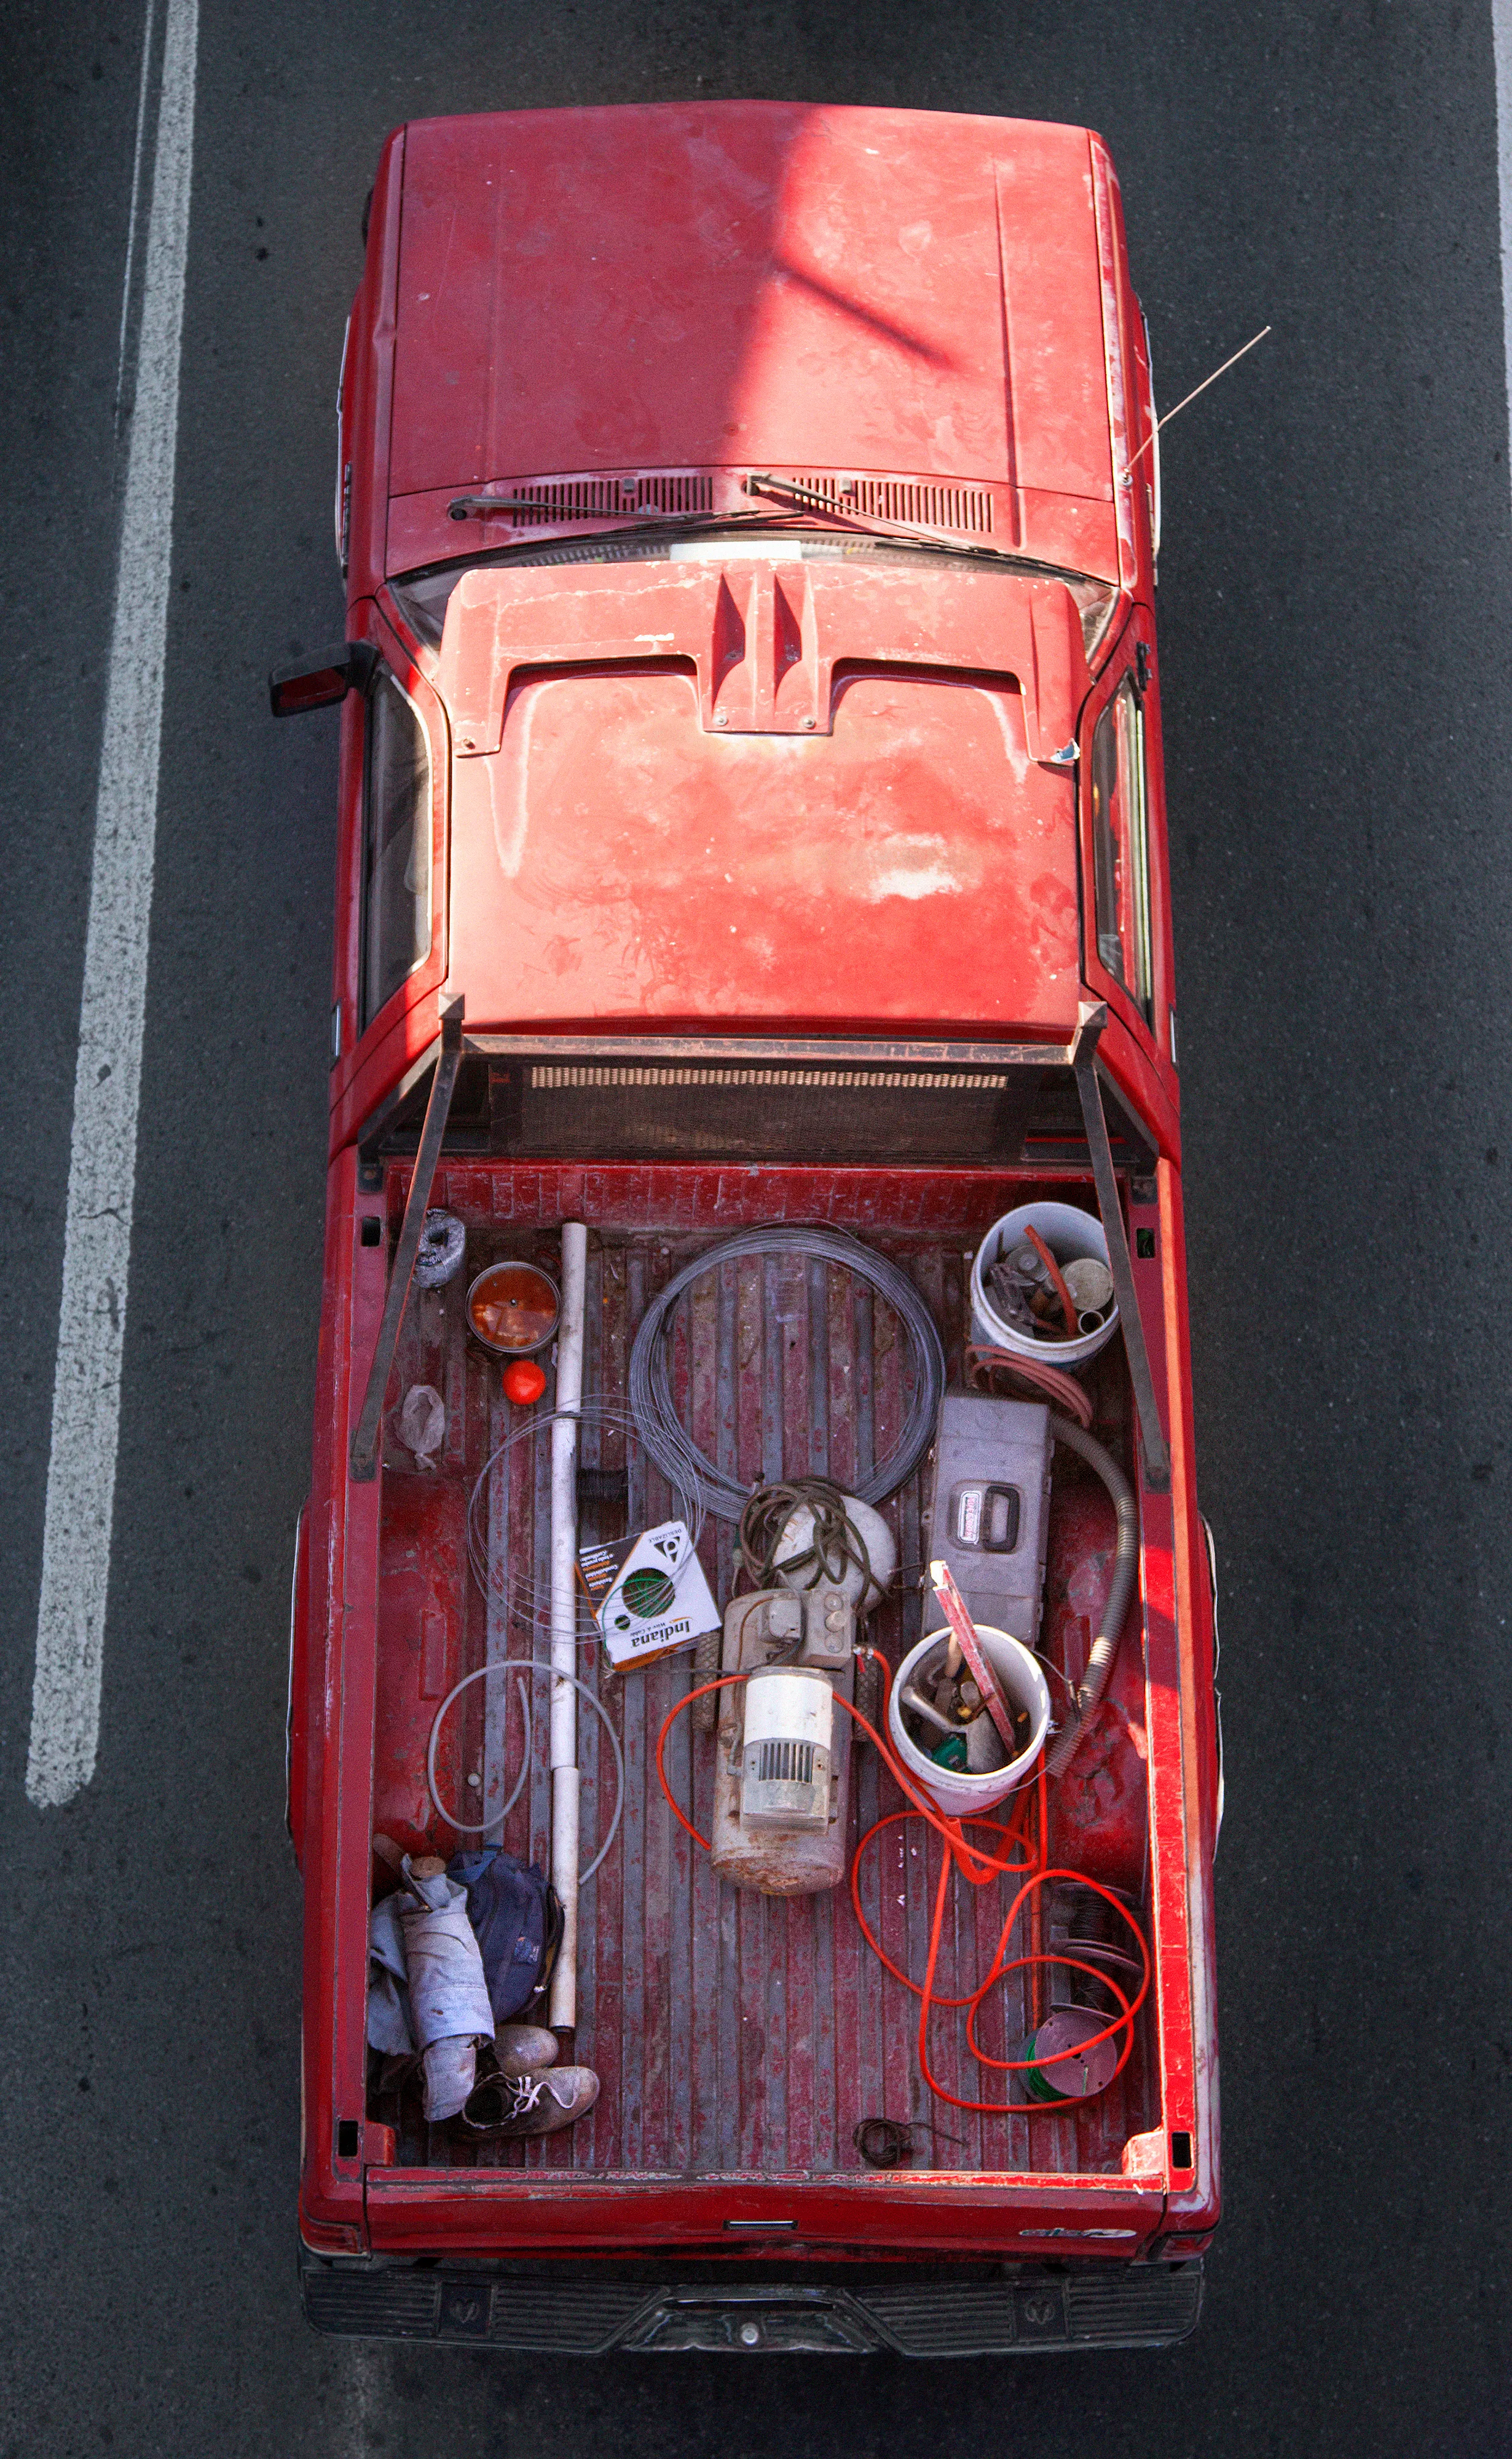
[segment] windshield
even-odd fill
[[[773,556],[805,560],[865,560],[870,564],[914,565],[920,557],[1011,574],[1061,579],[1069,589],[1081,616],[1085,657],[1091,665],[1119,596],[1113,583],[996,551],[870,536],[853,531],[800,530],[758,515],[752,527],[722,522],[678,532],[657,523],[649,532],[619,531],[469,556],[400,576],[388,584],[407,625],[425,647],[440,648],[449,597],[466,571],[491,566],[538,567],[590,562],[770,559]]]

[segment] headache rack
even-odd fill
[[[732,1162],[911,1166],[1086,1166],[1086,1131],[1076,1074],[1078,1053],[1094,1047],[1104,1010],[1089,1009],[1071,1045],[729,1038],[465,1035],[444,1138],[445,1152],[514,1159]],[[365,1162],[412,1156],[417,1148],[435,1060],[429,1051],[365,1124],[358,1143]],[[1144,1176],[1154,1167],[1154,1148],[1137,1122],[1103,1079],[1102,1100],[1114,1166]]]
[[[379,1421],[430,1190],[444,1151],[546,1160],[745,1160],[753,1164],[887,1162],[892,1167],[1090,1161],[1124,1335],[1148,1482],[1168,1491],[1169,1461],[1142,1330],[1117,1177],[1120,1165],[1143,1176],[1154,1168],[1154,1150],[1105,1080],[1096,1051],[1108,1016],[1104,1002],[1082,1002],[1070,1043],[970,1043],[727,1037],[536,1037],[465,1033],[462,999],[443,1010],[441,1036],[364,1127],[359,1156],[380,1182],[386,1155],[416,1158],[368,1389],[349,1452],[350,1474],[361,1482],[376,1475]],[[989,1139],[960,1149],[946,1137],[953,1124],[958,1139]],[[1081,1112],[1081,1138],[1066,1112],[1071,1101]]]

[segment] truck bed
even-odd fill
[[[918,2121],[913,2165],[940,2171],[1118,2174],[1127,2139],[1160,2122],[1149,2007],[1140,2019],[1132,2060],[1109,2091],[1080,2112],[982,2116],[936,2102],[917,2071],[917,2002],[888,1974],[858,1930],[848,1884],[821,1896],[770,1900],[722,1883],[672,1818],[657,1781],[654,1742],[663,1715],[693,1681],[690,1652],[619,1677],[592,1643],[579,1655],[622,1742],[627,1788],[620,1836],[580,1897],[577,2058],[598,2071],[601,2092],[592,2115],[544,2139],[477,2148],[424,2125],[414,2094],[372,2097],[369,2117],[393,2128],[395,2163],[620,2174],[814,2175],[861,2168],[851,2133],[869,2116]],[[383,1478],[373,1825],[410,1850],[458,1849],[428,1803],[424,1759],[435,1707],[474,1665],[544,1656],[549,1440],[515,1448],[484,1481],[473,1524],[490,1571],[536,1566],[540,1623],[488,1602],[467,1561],[467,1504],[493,1453],[522,1419],[501,1398],[498,1369],[465,1334],[465,1291],[485,1263],[524,1254],[557,1273],[561,1219],[588,1220],[586,1396],[622,1404],[628,1351],[647,1301],[688,1258],[752,1220],[824,1221],[849,1229],[909,1272],[940,1325],[952,1384],[961,1381],[972,1251],[995,1216],[1040,1192],[1096,1205],[1082,1181],[976,1171],[521,1166],[444,1162],[432,1200],[461,1215],[469,1235],[464,1270],[444,1292],[414,1292],[389,1395]],[[744,1482],[815,1471],[847,1482],[891,1448],[905,1403],[896,1321],[885,1304],[820,1266],[756,1261],[721,1269],[684,1301],[675,1336],[673,1386],[694,1439]],[[1105,1710],[1106,1734],[1054,1815],[1052,1857],[1120,1887],[1144,1918],[1148,1849],[1143,1754],[1144,1687],[1135,1608]],[[1062,1451],[1057,1459],[1041,1650],[1076,1680],[1113,1551],[1113,1515],[1101,1486]],[[443,1799],[481,1820],[514,1782],[523,1738],[515,1673],[472,1686],[444,1727],[437,1770]],[[918,1821],[887,1830],[866,1861],[861,1899],[891,1957],[917,1977],[924,1971],[939,1843]],[[884,1507],[898,1539],[901,1580],[868,1629],[893,1666],[921,1629],[919,1518],[928,1460]],[[960,1996],[986,1971],[1009,1900],[1001,1886],[955,1887],[935,1988]],[[550,1825],[546,1672],[527,1671],[536,1743],[526,1783],[501,1832],[509,1851],[546,1865]],[[584,1463],[628,1470],[628,1526],[670,1516],[668,1490],[637,1445],[590,1428]],[[579,1709],[584,1866],[613,1812],[615,1767],[597,1717]],[[391,1431],[405,1391],[423,1380],[444,1395],[448,1434],[436,1471],[421,1471]],[[709,1833],[713,1743],[682,1717],[666,1753],[672,1786],[697,1826]],[[931,2037],[936,2073],[966,2098],[1019,2098],[965,2049],[963,2017],[937,2013]],[[1127,1383],[1117,1342],[1088,1371],[1098,1437],[1129,1462]],[[1023,1975],[1013,1975],[981,2028],[985,2046],[1011,2056],[1036,2019]],[[854,1837],[902,1801],[873,1751],[859,1750],[851,1787]],[[710,1520],[700,1549],[721,1607],[733,1591],[734,1526]],[[391,1234],[402,1211],[407,1171],[390,1166],[385,1194]]]

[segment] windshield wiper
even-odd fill
[[[752,473],[741,482],[747,494],[764,494],[805,511],[818,513],[849,532],[923,545],[956,556],[979,557],[1017,570],[1072,582],[1088,582],[1094,578],[1085,573],[960,538],[947,529],[863,515],[845,500],[797,481],[783,479],[766,473]]]
[[[615,530],[587,532],[586,536],[611,536],[623,532],[667,529],[681,532],[773,521],[775,515],[753,513],[683,515],[674,511],[641,515],[630,513],[621,515],[602,508],[616,525]],[[542,504],[536,497],[472,494],[454,497],[448,505],[448,516],[456,521],[501,513],[531,513],[542,527],[569,524],[585,516]]]
[[[633,534],[698,535],[741,528],[780,527],[783,509],[818,516],[842,532],[924,546],[955,556],[990,560],[996,565],[1072,582],[1089,583],[1093,578],[1080,571],[961,539],[948,530],[865,515],[820,490],[765,473],[752,473],[741,481],[746,494],[770,496],[774,511],[688,515],[667,512],[616,517],[614,528],[578,532],[541,544],[585,545]],[[533,513],[538,517],[549,511],[534,496],[469,494],[451,500],[448,516],[459,520],[503,513]],[[510,546],[526,547],[536,542],[516,536]],[[557,513],[556,521],[572,518]]]
[[[929,529],[921,522],[875,520],[796,480],[754,473],[741,482],[747,494],[772,495],[772,512],[650,512],[625,515],[609,529],[574,529],[563,536],[514,538],[487,552],[489,563],[516,551],[526,554],[574,546],[612,546],[616,538],[657,536],[696,539],[724,529],[782,529],[782,513],[802,512],[854,538],[884,538],[894,546],[926,546],[941,556],[965,556],[1012,573],[1037,573],[1047,580],[1069,580],[1114,595],[1114,585],[1064,563],[1044,563],[1036,556],[1017,556],[1001,546],[977,546],[945,529]],[[452,521],[471,521],[493,512],[544,512],[535,497],[524,494],[456,494],[447,507]]]

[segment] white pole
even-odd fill
[[[552,1775],[552,1879],[563,1911],[564,1928],[550,1990],[549,2022],[556,2028],[575,2026],[578,1870],[579,1776],[577,1761],[577,1693],[571,1683],[556,1676],[577,1671],[577,1480],[578,1430],[576,1414],[556,1417],[552,1432],[551,1562],[551,1654],[554,1671],[550,1713],[550,1763]],[[562,1225],[562,1307],[557,1341],[556,1408],[576,1413],[581,1401],[585,1308],[586,1227],[572,1221]]]

